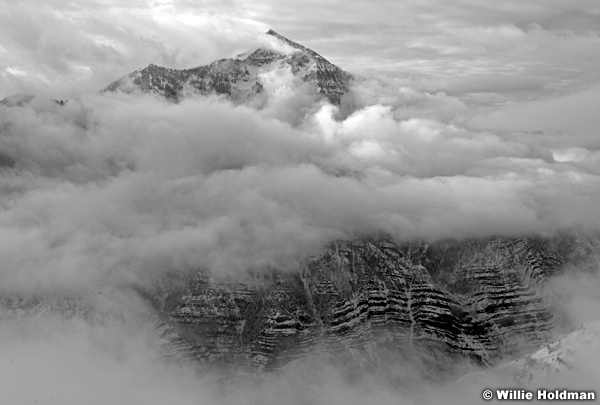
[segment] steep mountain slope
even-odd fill
[[[211,94],[223,94],[238,102],[247,101],[262,91],[263,85],[262,74],[277,69],[290,69],[293,75],[315,87],[315,91],[325,96],[332,103],[339,103],[342,95],[347,92],[352,76],[310,49],[289,40],[270,29],[266,34],[275,45],[263,47],[234,58],[217,60],[209,65],[180,70],[157,66],[152,64],[145,68],[133,72],[107,86],[104,91],[121,91],[130,92],[138,89],[144,92],[157,94],[168,99],[176,101],[190,93]]]
[[[588,358],[588,365],[593,365],[596,370],[600,370],[597,360],[600,353],[600,319],[580,326],[576,331],[560,339],[542,347],[532,354],[524,356],[503,366],[507,369],[512,370],[520,386],[539,387],[544,385],[557,376],[564,377],[573,372],[581,374],[590,372],[582,367],[586,363],[581,360]],[[590,377],[598,377],[598,373],[594,373]]]
[[[582,264],[583,258],[600,253],[599,240],[565,235],[551,239],[494,239],[473,242],[426,244],[400,247],[387,239],[362,239],[335,243],[325,252],[312,258],[304,269],[294,275],[273,271],[270,275],[234,281],[218,280],[203,272],[196,273],[183,288],[164,287],[153,294],[164,298],[153,301],[162,315],[157,327],[164,339],[165,356],[204,363],[229,362],[261,369],[276,369],[307,354],[319,354],[336,362],[352,363],[359,367],[372,367],[393,356],[414,357],[432,373],[451,367],[452,361],[460,359],[490,366],[503,358],[527,351],[550,339],[553,326],[560,320],[560,315],[543,293],[545,282],[568,264]]]
[[[586,391],[595,389],[600,382],[600,366],[597,361],[600,356],[600,320],[596,320],[581,325],[571,333],[531,351],[527,354],[519,358],[485,370],[467,374],[447,386],[448,392],[468,392],[477,403],[481,402],[479,389],[486,387],[492,389],[515,387],[529,391],[540,389],[548,389],[552,392],[564,389]],[[479,387],[475,391],[472,387]]]

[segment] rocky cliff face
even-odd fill
[[[304,356],[317,354],[336,363],[353,364],[358,367],[372,367],[390,356],[415,357],[433,372],[443,372],[444,366],[458,360],[490,365],[505,357],[519,354],[551,339],[551,331],[561,317],[544,293],[545,282],[568,264],[580,265],[600,251],[597,239],[570,235],[547,239],[491,239],[483,241],[425,244],[398,246],[386,238],[334,242],[328,250],[310,260],[304,268],[293,274],[274,271],[242,281],[217,280],[202,272],[194,275],[183,288],[163,287],[153,295],[164,297],[154,302],[162,316],[157,325],[163,339],[166,357],[202,363],[233,363],[253,369],[274,370]]]
[[[310,49],[289,40],[270,29],[267,34],[276,44],[276,48],[263,47],[234,58],[217,60],[209,65],[180,70],[157,66],[152,64],[145,68],[133,72],[107,86],[104,91],[119,91],[129,92],[137,90],[147,93],[153,93],[174,101],[178,100],[192,93],[225,95],[236,102],[245,102],[262,92],[263,86],[262,74],[276,69],[289,68],[293,74],[314,87],[314,89],[333,103],[338,104],[342,95],[348,91],[352,76]]]
[[[164,359],[192,364],[233,367],[237,372],[275,371],[311,357],[361,373],[393,360],[422,365],[419,372],[434,379],[444,378],[457,363],[463,362],[488,367],[508,358],[515,358],[553,339],[552,330],[561,320],[561,313],[544,290],[548,280],[574,266],[584,268],[594,262],[600,252],[600,237],[569,234],[548,238],[489,239],[476,241],[398,244],[386,238],[362,238],[334,243],[295,272],[283,272],[276,269],[229,278],[217,278],[200,269],[187,275],[171,276],[146,290],[136,290],[154,309],[156,316],[155,328]],[[68,317],[78,317],[91,321],[100,319],[92,304],[79,302],[73,298],[38,298],[2,297],[0,317],[28,314],[39,316],[56,312]],[[514,366],[529,376],[530,367],[549,368],[536,361],[525,359]]]

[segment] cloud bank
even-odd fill
[[[227,274],[269,266],[292,268],[332,239],[387,233],[399,241],[548,234],[567,229],[599,229],[600,223],[596,201],[600,196],[598,161],[590,148],[572,162],[564,153],[559,161],[544,140],[472,129],[467,124],[448,123],[444,116],[462,108],[459,102],[446,96],[399,92],[392,103],[360,106],[370,98],[368,91],[358,86],[351,98],[355,110],[339,121],[337,108],[325,103],[299,110],[295,97],[275,97],[261,110],[232,105],[220,99],[190,98],[177,105],[148,96],[139,97],[116,94],[89,96],[60,105],[38,98],[19,106],[1,106],[0,151],[8,162],[1,170],[0,256],[5,264],[0,274],[2,289],[77,288],[100,283],[127,283],[155,273],[203,268]],[[273,80],[273,87],[281,89],[280,80]]]
[[[367,234],[387,233],[400,240],[548,234],[570,228],[598,229],[599,165],[592,145],[565,136],[560,144],[541,136],[520,136],[503,128],[490,131],[500,121],[496,115],[464,117],[466,108],[459,100],[441,93],[433,95],[405,87],[395,91],[382,91],[390,82],[360,81],[339,109],[347,110],[340,120],[338,108],[306,96],[311,90],[284,72],[264,81],[268,100],[262,109],[234,106],[220,99],[190,98],[176,105],[147,96],[135,97],[119,94],[87,96],[62,106],[38,97],[20,106],[1,106],[0,151],[8,163],[0,170],[2,192],[0,217],[3,261],[7,263],[1,274],[3,288],[14,286],[37,288],[31,277],[43,286],[74,287],[140,273],[170,271],[185,268],[208,268],[225,273],[268,266],[291,268],[331,239]],[[577,158],[569,158],[568,148],[578,147]]]

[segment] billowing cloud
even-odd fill
[[[470,121],[452,122],[447,116],[464,108],[446,97],[400,91],[388,105],[368,103],[370,85],[358,85],[352,97],[355,110],[339,120],[337,107],[315,101],[285,70],[265,79],[266,102],[258,110],[217,99],[191,97],[176,105],[153,97],[109,94],[86,97],[63,105],[37,98],[21,106],[1,106],[0,152],[9,163],[1,169],[0,255],[5,263],[0,274],[3,290],[79,290],[104,285],[136,283],[164,273],[200,268],[231,274],[250,268],[278,267],[292,269],[331,240],[359,235],[386,233],[399,240],[485,237],[495,235],[550,234],[563,229],[600,229],[597,203],[600,194],[597,161],[587,157],[586,164],[555,158],[557,151],[530,137],[520,138],[509,133],[469,129]],[[404,110],[421,112],[408,119]]]
[[[40,94],[55,98],[69,98],[99,90],[114,80],[132,71],[152,63],[175,68],[184,68],[207,64],[218,58],[242,52],[256,44],[256,36],[265,30],[263,24],[245,19],[233,2],[138,1],[125,3],[99,0],[66,4],[57,1],[7,3],[0,2],[0,35],[2,39],[0,49],[0,97],[22,92]]]
[[[0,347],[0,376],[2,380],[2,400],[9,403],[31,403],[73,405],[83,403],[94,405],[117,403],[157,405],[167,403],[187,405],[203,403],[236,405],[253,404],[274,405],[284,403],[294,405],[311,404],[416,404],[428,400],[440,398],[443,394],[440,389],[424,383],[411,373],[410,364],[398,364],[393,371],[395,376],[403,375],[412,379],[415,384],[408,393],[403,393],[382,375],[364,375],[349,385],[343,373],[317,359],[294,365],[280,373],[257,376],[253,379],[232,378],[217,371],[202,372],[190,366],[167,364],[158,360],[151,334],[139,325],[116,322],[106,325],[95,325],[77,320],[50,318],[40,320],[22,319],[19,323],[0,320],[0,336],[4,344]],[[466,403],[459,399],[461,395],[452,395],[453,403]]]
[[[16,97],[0,107],[0,290],[2,294],[78,297],[101,314],[88,323],[77,319],[16,320],[1,313],[0,380],[11,381],[10,389],[0,386],[0,399],[69,403],[156,402],[198,403],[199,398],[212,403],[279,403],[282,396],[297,404],[317,399],[323,403],[398,403],[399,392],[370,375],[349,387],[337,373],[327,369],[308,382],[296,372],[241,390],[214,383],[214,376],[198,379],[189,371],[159,363],[147,329],[153,314],[129,289],[147,286],[164,275],[202,268],[229,275],[267,267],[294,270],[331,240],[386,233],[399,241],[552,234],[563,229],[600,229],[600,147],[596,138],[599,71],[598,5],[592,0],[496,3],[467,0],[445,3],[435,1],[302,3],[183,1],[97,1],[73,3],[55,1],[0,3],[0,98],[18,92],[37,93],[40,97]],[[259,34],[270,27],[318,52],[347,70],[364,74],[336,107],[317,99],[313,89],[284,68],[263,74],[264,92],[247,106],[235,106],[220,98],[189,97],[176,105],[147,95],[95,94],[96,90],[132,70],[151,63],[180,68],[203,64],[257,47]],[[597,305],[596,276],[557,281],[558,298],[576,321],[591,319],[596,312],[578,309]],[[425,396],[401,398],[408,403],[448,399],[446,393],[424,385]],[[81,97],[60,105],[47,99]],[[564,284],[584,288],[580,298]]]

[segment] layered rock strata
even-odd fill
[[[294,273],[274,272],[241,281],[217,280],[204,273],[198,273],[184,290],[164,290],[163,295],[169,296],[170,308],[164,308],[158,327],[164,339],[165,356],[202,363],[231,362],[247,366],[251,369],[276,369],[293,360],[315,353],[335,361],[349,361],[364,365],[376,364],[389,355],[415,356],[426,362],[438,364],[460,359],[489,365],[506,356],[514,356],[551,338],[551,331],[561,317],[544,293],[545,281],[564,270],[566,264],[582,264],[583,258],[599,252],[597,243],[584,243],[571,235],[550,239],[493,239],[474,242],[423,244],[400,246],[385,238],[337,242],[319,256],[312,257],[301,271]]]

